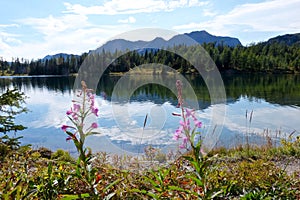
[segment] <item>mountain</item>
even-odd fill
[[[212,35],[205,31],[193,31],[195,32],[187,33],[186,34],[186,35],[192,38],[196,41],[201,44],[206,43],[211,43],[216,42],[216,45],[226,45],[232,47],[234,47],[238,45],[241,45],[241,43],[239,40],[239,39],[231,37],[217,36]]]
[[[282,43],[286,44],[290,46],[294,44],[300,44],[300,33],[295,33],[297,34],[287,34],[279,36],[269,39],[266,43],[270,43],[269,44],[277,42],[278,43]]]
[[[77,58],[81,57],[78,55],[71,54],[61,53],[57,53],[59,54],[52,55],[48,55],[41,59],[42,61],[51,60],[49,59],[54,59],[63,58],[65,60],[68,58],[72,58],[70,57],[75,56]]]
[[[168,40],[158,37],[150,41],[130,41],[123,39],[117,39],[109,41],[105,44],[97,49],[96,52],[102,52],[103,50],[111,52],[117,51],[115,50],[124,51],[127,49],[131,50],[136,49],[152,48],[156,48],[171,47],[175,45],[185,44],[185,45],[189,46],[197,44],[210,43],[216,43],[216,45],[226,45],[232,47],[242,44],[237,38],[230,37],[216,36],[212,35],[205,31],[194,31],[194,32],[176,35]]]
[[[144,46],[148,43],[145,41],[134,41],[136,42],[126,40],[124,39],[116,39],[114,40],[108,41],[107,43],[97,49],[96,48],[96,53],[97,52],[101,53],[104,48],[105,51],[112,52],[113,52],[117,50],[120,51],[124,51],[128,49],[139,49],[140,46]]]

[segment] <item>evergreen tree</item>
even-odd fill
[[[18,124],[15,124],[14,120],[16,115],[26,112],[27,110],[24,106],[24,101],[25,97],[24,94],[15,89],[11,90],[7,89],[6,92],[0,95],[0,133],[2,133],[2,136],[0,138],[0,160],[3,160],[10,150],[19,148],[20,144],[19,139],[23,137],[16,137],[16,138],[7,136],[7,133],[12,131],[15,132],[23,130],[27,128],[22,125]]]

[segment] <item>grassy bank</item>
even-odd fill
[[[263,147],[252,147],[242,146],[232,149],[219,148],[212,151],[201,161],[205,176],[201,176],[201,182],[206,183],[202,186],[197,184],[198,178],[190,162],[179,154],[172,157],[163,154],[157,149],[148,150],[143,158],[138,158],[127,156],[108,155],[104,152],[95,154],[92,163],[97,170],[97,186],[99,199],[146,199],[150,198],[157,199],[247,199],[300,199],[300,138],[293,140],[283,140],[280,147],[267,146]],[[68,199],[89,198],[87,184],[82,180],[71,175],[76,173],[76,161],[69,153],[62,150],[52,152],[44,148],[34,150],[29,147],[23,147],[13,150],[7,150],[2,144],[1,148],[0,181],[0,199]]]

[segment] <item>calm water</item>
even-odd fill
[[[287,136],[294,131],[294,135],[300,134],[300,75],[238,75],[223,75],[227,98],[226,113],[221,136],[216,143],[220,146],[233,146],[246,141],[246,135],[251,135],[250,142],[260,144],[264,142],[261,136],[268,135],[276,139]],[[179,144],[172,140],[172,136],[178,125],[179,117],[172,116],[171,112],[178,112],[176,96],[168,89],[156,84],[148,84],[138,88],[130,97],[130,101],[118,102],[111,101],[113,89],[120,77],[115,76],[101,78],[97,88],[97,103],[100,109],[100,114],[97,120],[100,126],[98,131],[102,134],[90,137],[87,142],[88,146],[92,147],[93,151],[104,151],[116,153],[124,151],[136,153],[143,152],[143,148],[150,144],[164,149],[175,148]],[[61,148],[74,153],[75,149],[73,143],[65,141],[66,135],[60,129],[61,125],[67,123],[65,112],[70,107],[73,96],[73,90],[74,77],[0,77],[0,90],[1,94],[7,88],[16,87],[25,93],[28,98],[26,102],[30,112],[17,117],[17,122],[29,127],[16,135],[23,135],[22,144],[32,144],[35,149],[42,146],[55,150]],[[218,105],[211,105],[208,91],[201,78],[196,76],[187,77],[197,95],[199,107],[197,114],[204,126],[200,131],[209,136],[208,131],[212,113],[218,117]],[[143,131],[144,118],[148,114],[147,124]],[[130,123],[124,128],[123,119]],[[253,111],[251,123],[248,118]]]

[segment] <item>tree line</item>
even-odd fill
[[[116,72],[126,72],[133,68],[142,64],[151,63],[160,63],[171,67],[182,73],[194,73],[193,67],[189,62],[173,52],[183,52],[188,58],[202,50],[198,48],[204,48],[220,70],[227,70],[232,69],[242,71],[280,73],[300,73],[300,44],[296,43],[292,45],[288,45],[284,43],[276,42],[269,43],[267,42],[257,43],[245,47],[243,46],[230,47],[225,45],[216,45],[216,43],[206,43],[201,46],[193,46],[179,45],[167,48],[166,50],[158,49],[150,49],[131,51],[126,53],[118,51],[110,52],[104,50],[100,52],[91,54],[85,53],[80,56],[76,56],[72,55],[68,56],[54,57],[47,59],[41,59],[28,61],[22,58],[13,58],[12,62],[8,62],[0,57],[0,75],[17,75],[21,74],[36,75],[67,75],[77,73],[84,60],[87,56],[91,57],[96,62],[106,59],[102,63],[111,63],[105,73]],[[99,62],[99,67],[102,65]]]

